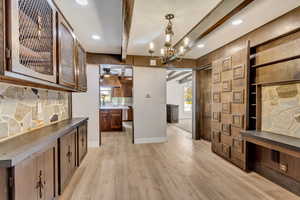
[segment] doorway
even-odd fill
[[[192,138],[193,126],[193,77],[193,73],[191,69],[171,69],[167,71],[167,81],[166,85],[167,89],[167,121],[169,125],[174,126],[181,129],[190,134]]]
[[[105,138],[121,135],[123,136],[126,135],[131,141],[133,137],[133,71],[132,66],[126,65],[118,65],[102,64],[99,69],[100,75],[99,79],[100,83],[99,92],[99,100],[100,98],[99,106],[100,113],[99,111],[100,140],[100,144],[105,143]]]

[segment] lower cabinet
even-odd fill
[[[55,143],[42,152],[37,154],[15,166],[13,170],[14,194],[14,200],[53,200],[57,195],[57,191],[56,187],[57,185],[56,181],[57,169],[56,165],[57,153],[57,147],[56,143]]]
[[[100,112],[100,131],[122,131],[123,128],[122,123],[122,109],[101,109]]]
[[[85,156],[87,152],[87,124],[84,124],[78,127],[78,131],[77,138],[78,136],[77,142],[78,156],[77,160],[78,162],[78,166],[80,165]]]
[[[66,134],[65,134],[49,145],[46,145],[41,151],[32,154],[26,159],[16,164],[15,166],[7,168],[0,168],[0,200],[54,200],[58,199],[58,195],[62,194],[73,175],[76,169],[82,161],[87,153],[87,120],[73,128]]]
[[[58,143],[59,145],[59,186],[60,186],[59,190],[59,194],[61,194],[67,185],[76,169],[76,145],[77,129],[75,129],[72,131],[60,138]]]

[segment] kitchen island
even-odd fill
[[[123,129],[122,123],[123,119],[122,120],[123,113],[121,112],[125,109],[129,109],[129,107],[125,106],[102,106],[100,109],[100,131],[122,131]]]

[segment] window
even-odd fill
[[[188,82],[184,87],[184,112],[191,112],[192,110],[192,82]]]
[[[101,105],[105,105],[105,104],[113,102],[112,101],[112,89],[107,87],[100,87],[100,95]]]

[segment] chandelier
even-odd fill
[[[187,38],[184,39],[184,45],[180,46],[179,49],[175,49],[172,44],[174,33],[173,29],[173,25],[172,21],[175,17],[174,14],[169,14],[165,15],[165,18],[168,22],[167,26],[165,30],[165,42],[163,48],[160,49],[160,53],[161,55],[159,58],[163,64],[166,64],[170,62],[175,60],[180,61],[182,58],[188,47],[189,43],[189,39]],[[155,51],[154,43],[152,41],[149,45],[149,49],[148,51],[152,58]]]

